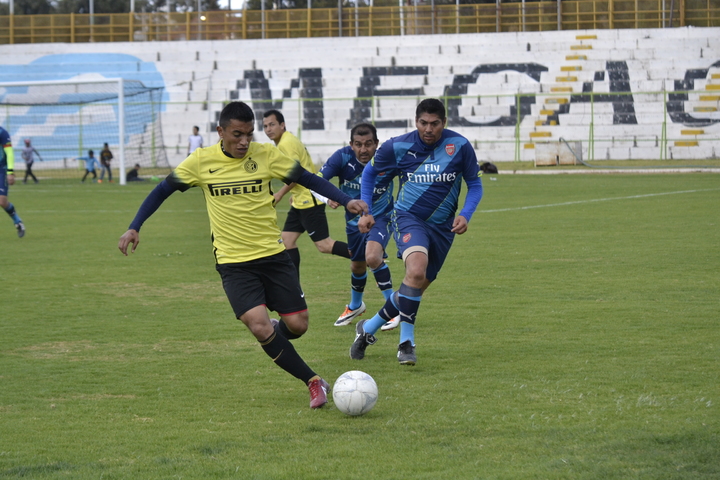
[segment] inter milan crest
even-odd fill
[[[453,144],[449,144],[445,146],[445,150],[447,154],[447,155],[452,156],[455,152],[455,145]]]
[[[258,167],[257,163],[250,158],[245,162],[244,167],[247,173],[254,173],[257,171]]]

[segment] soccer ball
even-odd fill
[[[373,378],[368,374],[361,371],[354,370],[346,372],[339,376],[332,388],[333,401],[336,407],[342,412],[348,415],[353,416],[363,415],[371,410],[377,402],[378,394],[377,386]]]

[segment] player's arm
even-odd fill
[[[477,160],[473,149],[468,144],[463,147],[466,151],[466,167],[463,174],[468,190],[463,207],[458,217],[454,220],[452,232],[458,234],[464,234],[467,230],[467,226],[470,220],[481,200],[483,195],[483,188],[481,178],[481,173],[477,165]]]
[[[283,185],[279,191],[274,194],[275,202],[276,204],[280,202],[285,195],[294,188],[297,184],[293,182],[289,184]]]
[[[341,150],[338,150],[330,156],[323,166],[321,168],[317,174],[318,175],[329,181],[333,178],[339,175],[342,162]],[[339,203],[328,198],[320,195],[315,192],[312,192],[316,198],[334,209],[338,208]]]
[[[368,210],[367,204],[361,200],[356,200],[343,192],[322,177],[313,174],[303,168],[297,163],[297,167],[292,171],[293,180],[303,186],[341,204],[349,211],[356,214],[366,214]]]
[[[369,211],[367,215],[362,216],[358,221],[358,228],[361,233],[367,233],[371,230],[375,223],[374,217],[372,213],[372,204],[375,182],[379,172],[374,168],[372,160],[368,165],[365,166],[361,179],[361,199],[369,205]]]
[[[127,256],[128,245],[132,244],[131,254],[133,253],[139,244],[139,231],[144,222],[152,215],[169,196],[177,190],[185,190],[190,187],[176,180],[174,176],[171,174],[156,186],[148,195],[141,205],[135,217],[131,223],[128,230],[119,239],[118,247],[123,254]]]

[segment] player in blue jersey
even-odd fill
[[[369,266],[386,301],[392,293],[391,271],[383,259],[388,256],[384,253],[391,235],[390,216],[393,206],[393,178],[390,174],[377,178],[372,198],[375,223],[369,232],[363,234],[357,229],[360,216],[346,212],[346,232],[351,258],[351,299],[344,312],[335,322],[335,326],[347,325],[367,310],[363,299],[367,278],[367,267]],[[332,154],[319,172],[327,181],[337,176],[340,190],[352,197],[359,199],[361,194],[361,179],[364,168],[373,157],[378,146],[377,130],[372,124],[362,123],[352,128],[350,145],[342,148]],[[396,327],[398,322],[388,322],[388,326],[381,327],[387,330]],[[338,204],[332,201],[327,202],[333,208],[337,208]]]
[[[405,264],[405,276],[401,285],[374,317],[357,323],[356,338],[350,350],[350,358],[359,360],[364,358],[366,346],[375,343],[374,333],[385,323],[400,314],[400,339],[397,356],[400,365],[415,365],[417,360],[415,352],[414,326],[422,294],[437,277],[456,235],[466,233],[469,222],[482,197],[481,175],[473,147],[467,139],[455,132],[445,129],[446,117],[444,105],[437,99],[422,100],[416,110],[416,130],[387,141],[378,149],[372,162],[365,168],[362,178],[361,197],[369,206],[377,176],[399,176],[399,189],[393,214],[394,232],[399,252]],[[369,215],[361,217],[358,226],[361,232],[368,231],[374,224],[374,207]],[[469,188],[460,214],[456,216],[463,179]]]
[[[15,184],[14,165],[14,153],[9,132],[0,126],[0,145],[2,145],[2,153],[0,153],[0,205],[12,219],[17,231],[18,237],[22,238],[25,234],[25,227],[22,221],[18,215],[13,204],[9,202],[8,198],[9,186]]]

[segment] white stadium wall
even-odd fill
[[[259,115],[269,107],[283,110],[288,129],[299,134],[318,165],[347,142],[351,125],[363,121],[374,121],[382,140],[414,128],[414,110],[419,98],[448,96],[448,127],[473,140],[480,161],[532,160],[564,139],[586,159],[702,159],[720,156],[720,28],[685,28],[673,29],[568,31],[455,35],[88,44],[29,44],[0,46],[3,61],[0,82],[103,77],[119,77],[142,80],[147,86],[165,86],[162,131],[171,166],[183,160],[192,126],[198,125],[207,145],[218,140],[213,127],[224,102],[238,99],[250,103]],[[268,141],[258,124],[256,141]]]

